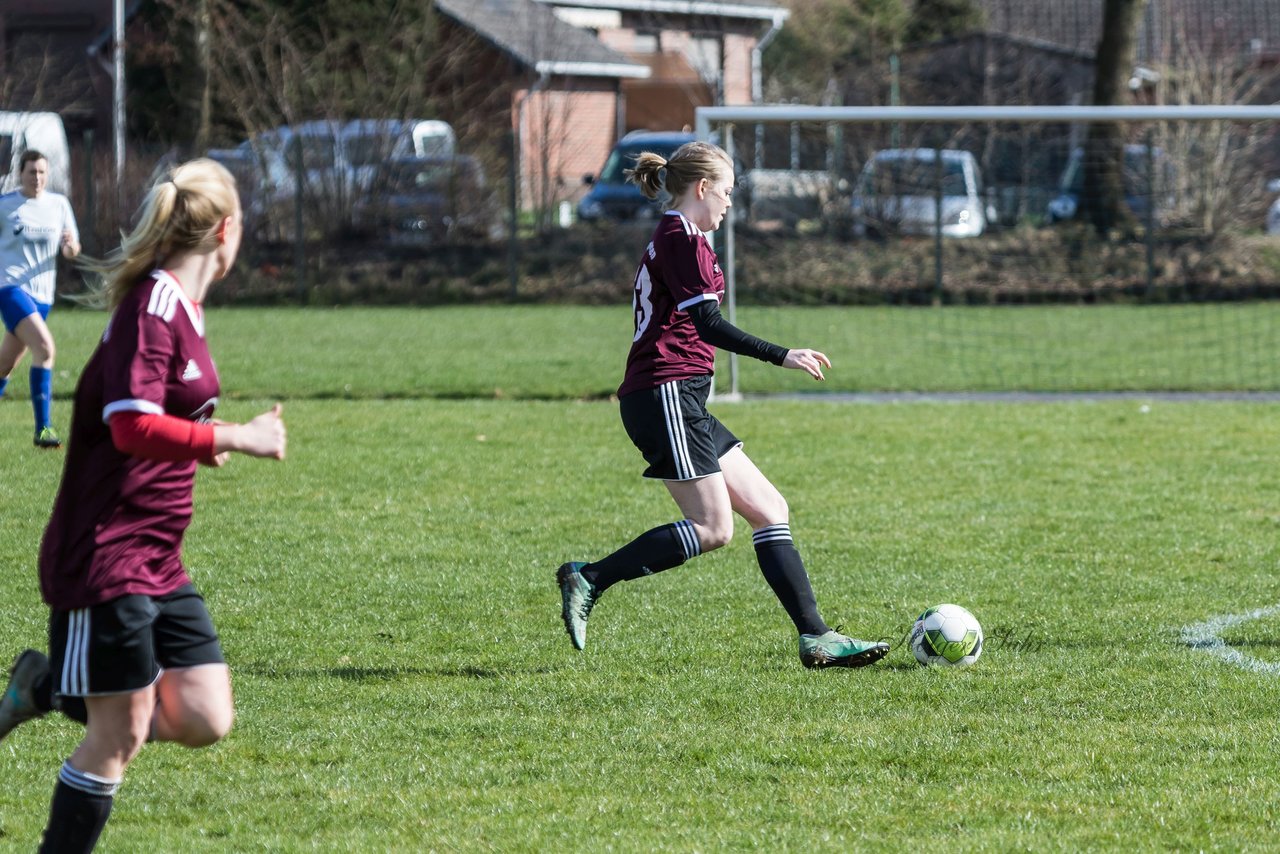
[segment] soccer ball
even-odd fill
[[[967,666],[976,662],[982,651],[984,636],[980,624],[968,610],[955,604],[942,604],[925,610],[916,621],[910,635],[909,643],[914,656],[922,665]]]

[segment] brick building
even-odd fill
[[[696,107],[717,104],[749,104],[759,99],[760,48],[785,21],[789,12],[770,0],[676,3],[665,0],[436,0],[436,8],[453,28],[473,35],[485,59],[480,62],[493,71],[492,108],[506,109],[519,146],[521,200],[524,207],[544,209],[554,202],[580,196],[582,175],[597,172],[616,140],[632,129],[671,130],[693,125]]]
[[[752,103],[759,91],[759,45],[781,26],[789,13],[773,0],[599,0],[433,0],[450,54],[463,50],[474,60],[466,64],[444,60],[433,66],[444,71],[444,78],[425,81],[438,94],[444,117],[467,130],[467,137],[500,141],[513,132],[519,141],[518,173],[523,206],[537,207],[578,193],[583,175],[597,170],[620,135],[637,128],[670,129],[692,124],[697,105]],[[110,137],[111,122],[110,32],[114,2],[107,0],[0,0],[0,100],[7,109],[50,110],[61,114],[72,138],[93,130],[100,145]],[[140,0],[126,0],[126,15],[132,19]]]

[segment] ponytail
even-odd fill
[[[175,252],[207,250],[217,245],[218,231],[223,220],[240,209],[234,179],[222,165],[208,159],[196,159],[177,166],[150,188],[140,208],[137,225],[127,234],[122,233],[121,245],[104,259],[84,258],[78,263],[83,269],[102,277],[103,285],[87,301],[113,308],[119,305],[132,288]]]
[[[624,172],[626,179],[637,185],[646,198],[655,199],[664,191],[673,198],[679,198],[688,187],[703,179],[715,181],[733,172],[732,160],[726,152],[714,144],[698,141],[692,141],[680,146],[668,159],[651,152],[644,152],[639,155],[635,167]]]

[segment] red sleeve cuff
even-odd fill
[[[114,446],[123,453],[148,459],[167,461],[198,460],[213,457],[214,429],[213,424],[192,422],[172,415],[126,411],[112,414],[108,421]]]

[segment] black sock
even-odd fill
[[[788,523],[780,523],[756,530],[753,534],[753,541],[759,565],[764,576],[800,633],[805,634],[821,634],[830,630],[819,614],[815,598],[802,559],[794,546]]]
[[[108,819],[119,780],[109,780],[78,771],[67,761],[62,767],[52,801],[50,817],[38,854],[78,854],[92,851]]]
[[[678,566],[701,553],[701,546],[691,521],[685,520],[651,529],[608,556],[581,568],[581,574],[595,586],[598,594],[619,581],[631,580]]]
[[[61,695],[56,698],[55,706],[65,717],[83,724],[87,724],[87,708],[83,697]]]
[[[53,710],[52,683],[51,673],[45,672],[37,680],[33,688],[32,697],[35,707],[43,713],[47,713]]]

